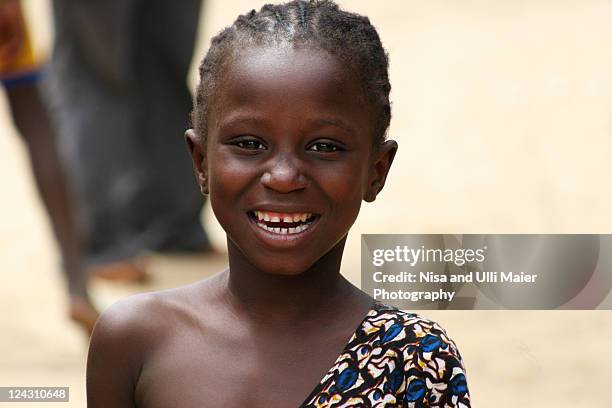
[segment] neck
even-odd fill
[[[296,319],[305,319],[327,309],[333,308],[337,301],[360,292],[340,274],[340,265],[346,237],[306,271],[294,276],[278,275],[259,270],[245,258],[240,250],[228,238],[228,248],[230,268],[226,278],[226,288],[230,305],[258,320],[290,321]]]

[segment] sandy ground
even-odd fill
[[[372,17],[391,56],[394,114],[390,136],[400,141],[400,150],[388,184],[379,201],[364,208],[347,247],[342,273],[359,283],[359,233],[541,233],[610,232],[612,132],[612,25],[612,4],[606,1],[501,1],[435,2],[346,0],[342,4]],[[0,386],[70,386],[71,402],[54,406],[85,407],[84,370],[88,338],[64,318],[66,305],[56,250],[47,221],[34,190],[24,149],[7,116],[5,102],[0,96],[0,254],[2,281],[0,288]],[[422,313],[440,322],[459,345],[466,364],[474,407],[598,407],[610,405],[609,391],[612,335],[612,312],[604,311],[430,311]],[[147,286],[120,286],[94,282],[92,289],[96,303],[102,308],[131,293],[179,285],[203,278],[223,268],[224,257],[202,258],[152,256],[151,267],[155,280]],[[254,2],[209,0],[205,10],[197,55],[201,56],[212,33],[231,21],[236,14],[253,7]],[[37,22],[41,49],[49,45],[48,8],[39,0],[29,12]],[[224,236],[210,214],[203,217],[219,249],[223,248]]]

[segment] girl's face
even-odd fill
[[[366,100],[358,82],[349,76],[338,61],[327,52],[281,48],[258,48],[239,52],[226,69],[213,97],[214,105],[209,113],[206,155],[201,151],[199,138],[190,130],[187,135],[192,152],[196,172],[204,191],[209,191],[212,209],[229,238],[252,265],[267,273],[295,275],[305,271],[343,240],[357,217],[362,200],[372,201],[382,187],[397,147],[393,140],[375,148],[373,132],[375,124],[374,109]]]

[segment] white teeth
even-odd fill
[[[262,223],[257,223],[258,227],[259,227],[269,232],[271,232],[282,235],[292,234],[296,234],[301,232],[307,229],[310,225],[311,224],[306,224],[300,225],[294,228],[288,228],[268,227],[266,224]]]
[[[305,222],[309,220],[313,217],[313,213],[296,213],[292,215],[276,216],[271,216],[268,212],[256,210],[254,214],[258,221],[263,221],[277,223],[281,222],[288,223],[296,223]]]

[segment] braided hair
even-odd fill
[[[242,47],[281,45],[288,45],[324,50],[340,60],[360,82],[366,100],[377,110],[374,139],[375,142],[383,142],[390,122],[391,114],[389,95],[391,87],[388,76],[388,58],[376,30],[367,17],[341,10],[332,0],[295,0],[280,5],[266,4],[258,11],[253,10],[237,18],[235,22],[212,38],[210,47],[199,68],[200,82],[196,91],[192,120],[195,130],[205,142],[207,134],[207,121],[215,91],[227,65],[235,54]]]

